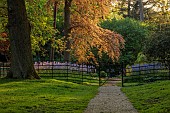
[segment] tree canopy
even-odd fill
[[[136,20],[128,18],[127,18],[119,20],[115,19],[105,21],[100,25],[104,28],[106,28],[117,32],[123,36],[126,42],[125,43],[125,49],[122,50],[122,54],[120,58],[120,61],[124,61],[127,64],[133,64],[137,59],[138,53],[142,51],[145,44],[146,39],[149,37],[150,32],[149,27],[148,25]]]
[[[94,54],[93,54],[92,50],[93,48],[97,48],[98,54],[101,57],[103,52],[107,53],[112,60],[118,59],[120,55],[120,49],[123,48],[124,44],[124,40],[122,36],[115,32],[109,31],[111,30],[104,29],[99,26],[100,21],[104,19],[109,15],[110,11],[111,1],[109,0],[80,0],[82,1],[76,0],[65,0],[65,2],[61,1],[60,3],[59,1],[59,5],[65,5],[65,11],[64,27],[65,25],[64,31],[67,32],[64,36],[65,36],[66,49],[68,50],[73,57],[77,59],[81,62],[86,62],[91,58],[95,60]],[[70,8],[66,9],[66,6]],[[51,1],[51,2],[55,2],[56,1]],[[50,1],[48,2],[50,5]],[[66,46],[71,46],[69,47]]]
[[[55,52],[61,55],[65,56],[65,60],[72,59],[77,60],[80,62],[87,62],[91,59],[96,60],[96,54],[100,57],[103,55],[107,55],[109,57],[114,61],[119,59],[119,57],[127,61],[127,63],[132,63],[136,60],[138,55],[142,50],[144,46],[148,48],[152,46],[145,46],[145,41],[151,34],[148,29],[148,24],[153,23],[157,25],[161,26],[161,24],[169,24],[169,7],[170,3],[166,0],[144,0],[146,1],[138,0],[74,0],[26,0],[26,7],[27,11],[28,19],[30,23],[31,31],[31,37],[32,53],[35,55],[46,56],[49,60],[50,48],[55,48]],[[0,21],[1,19],[0,28],[0,33],[4,32],[8,34],[8,30],[6,29],[7,23],[7,7],[6,0],[1,0],[0,5]],[[143,21],[143,23],[130,19],[129,18]],[[169,38],[164,38],[166,43]],[[54,15],[56,9],[56,18]],[[161,33],[166,34],[162,30]],[[112,18],[117,18],[117,20]],[[56,19],[56,22],[53,21]],[[0,40],[2,40],[1,36]]]
[[[118,60],[118,59],[120,55],[120,49],[123,48],[124,42],[124,41],[123,37],[119,34],[110,30],[101,28],[98,24],[99,24],[100,20],[105,18],[108,15],[110,10],[109,9],[111,4],[110,0],[103,0],[101,3],[101,0],[81,0],[83,1],[76,0],[78,1],[75,0],[74,4],[75,8],[73,6],[73,13],[71,17],[72,21],[71,22],[71,26],[72,30],[71,31],[71,35],[73,43],[72,47],[74,55],[81,61],[87,61],[89,57],[90,58],[93,58],[94,54],[91,52],[92,48],[97,48],[98,50],[98,55],[101,56],[102,56],[102,52],[103,52],[107,53],[109,57],[113,60]]]
[[[170,30],[170,25],[162,25],[161,27],[157,28],[151,37],[151,38],[148,39],[146,45],[145,49],[144,50],[145,54],[149,55],[147,56],[149,57],[153,59],[153,58],[156,59],[169,59],[170,57],[170,33],[169,28]]]

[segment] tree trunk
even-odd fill
[[[70,25],[70,13],[71,13],[70,9],[72,0],[65,0],[64,15],[64,32],[66,44],[66,50],[64,52],[64,61],[69,61],[70,59],[70,52],[71,46],[69,36],[71,32]]]
[[[131,4],[131,0],[128,0],[128,17],[131,17],[131,6],[130,8]]]
[[[140,21],[144,21],[144,15],[143,6],[143,2],[142,1],[144,0],[138,0],[140,12]]]
[[[26,79],[27,78],[31,79],[35,78],[38,79],[40,78],[37,74],[34,68],[33,61],[32,53],[31,48],[31,43],[30,32],[31,30],[29,22],[27,18],[25,3],[25,1],[23,0],[7,0],[8,8],[8,25],[10,42],[11,52],[11,64],[10,71],[7,76],[7,77],[14,78],[22,78]]]
[[[55,33],[51,41],[51,50],[50,57],[50,61],[54,61],[54,57],[55,57],[54,53],[55,49],[52,45],[53,45],[55,41],[55,37],[56,35]],[[56,29],[56,24],[57,10],[57,4],[58,4],[56,0],[54,3],[54,13],[53,11],[54,20],[53,25],[55,31]]]
[[[138,8],[138,0],[135,0],[133,3],[132,16],[134,19],[138,19],[138,14],[137,16]]]

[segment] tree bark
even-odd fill
[[[133,3],[132,16],[134,19],[138,19],[138,14],[137,16],[138,8],[138,0],[135,0]]]
[[[70,24],[71,23],[70,18],[71,11],[70,10],[72,0],[65,0],[64,15],[64,32],[66,44],[66,50],[64,52],[64,61],[69,61],[70,59],[70,53],[71,45],[69,37],[70,33],[71,33]]]
[[[131,4],[131,0],[128,0],[128,17],[131,17],[131,6],[130,8]]]
[[[40,78],[37,74],[34,68],[33,62],[33,58],[31,48],[31,40],[30,36],[31,28],[29,22],[27,18],[25,2],[24,0],[7,0],[8,10],[8,23],[9,35],[11,51],[11,64],[10,71],[7,76],[7,77],[14,78],[20,78],[27,79],[25,78],[34,79],[32,78],[40,79]]]
[[[143,2],[142,1],[144,0],[138,0],[140,12],[140,21],[144,21],[144,15],[143,6]]]
[[[55,39],[56,34],[55,33],[51,41],[51,49],[50,57],[50,61],[54,61],[54,60],[55,54],[54,56],[55,49],[52,45],[53,43],[54,45]],[[56,24],[57,10],[57,4],[58,4],[56,0],[54,3],[54,13],[53,11],[54,20],[53,25],[55,31],[56,29]]]

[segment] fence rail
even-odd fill
[[[0,78],[2,78],[6,76],[9,70],[10,63],[4,62],[0,62]]]
[[[125,67],[122,74],[122,86],[124,86],[124,83],[132,83],[134,82],[139,83],[143,83],[152,82],[158,80],[170,80],[170,60],[158,60],[160,61],[156,60],[158,61],[154,61],[150,63],[137,64],[135,65]]]
[[[149,63],[138,64],[130,66],[125,67],[123,63],[119,64],[115,64],[106,62],[101,62],[97,65],[81,63],[81,64],[74,62],[47,62],[49,61],[43,62],[35,62],[34,65],[35,68],[40,77],[47,78],[53,78],[55,79],[69,81],[84,84],[92,83],[95,84],[99,84],[100,86],[106,83],[109,78],[117,76],[122,77],[122,85],[123,87],[125,83],[131,83],[136,82],[138,83],[145,82],[145,83],[154,81],[159,80],[170,80],[170,60],[165,60],[161,61],[156,61]],[[6,76],[9,69],[10,64],[6,63],[0,62],[0,77],[2,78]]]
[[[86,84],[99,84],[99,86],[103,85],[106,81],[108,77],[106,76],[100,76],[100,66],[98,66],[91,64],[87,64],[83,63],[79,64],[74,62],[75,63],[67,62],[54,62],[45,61],[41,62],[36,62],[35,61],[34,66],[37,72],[40,76],[40,77],[45,78],[53,78],[59,80],[63,80],[77,83]],[[2,78],[6,76],[10,66],[9,63],[3,63],[5,62],[1,63],[0,64],[0,77]]]
[[[94,83],[98,84],[98,76],[96,72],[96,67],[94,65],[88,64],[81,64],[66,62],[50,62],[46,61],[48,62],[35,62],[34,66],[40,76],[43,77],[50,78],[48,77],[54,78],[60,80],[64,80],[79,83]]]

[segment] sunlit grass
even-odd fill
[[[29,112],[36,113],[52,112],[55,113],[82,113],[83,111],[87,106],[87,105],[91,98],[93,98],[97,92],[97,90],[98,86],[90,85],[92,84],[86,85],[76,84],[74,83],[56,80],[54,79],[31,80],[12,80],[0,79],[0,113],[8,113],[6,112],[15,113],[31,113]]]
[[[147,84],[140,85],[138,84],[132,83],[134,84],[128,83],[125,84],[126,87],[123,87],[122,90],[128,97],[133,104],[135,108],[140,112],[138,113],[169,113],[170,109],[170,80],[166,80],[168,81],[159,81]]]

